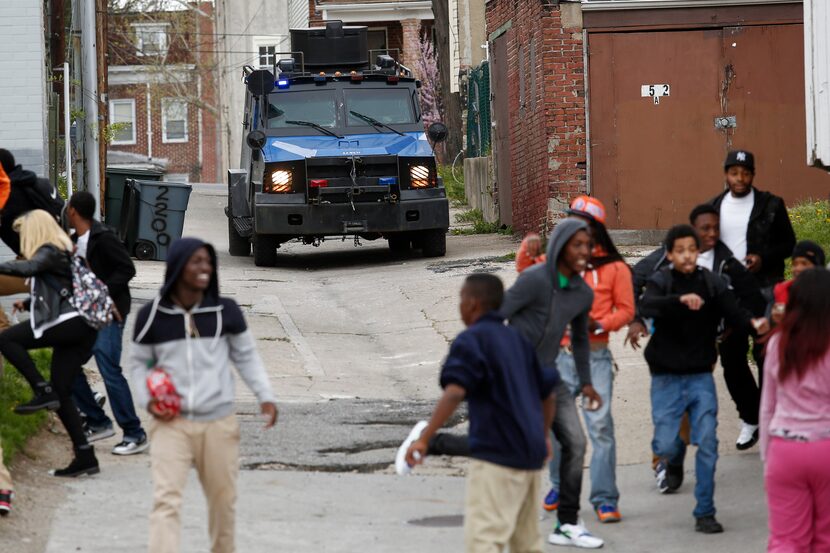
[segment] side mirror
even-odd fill
[[[250,93],[255,96],[263,96],[268,94],[275,88],[275,79],[273,73],[267,70],[255,70],[248,75],[246,81],[247,87]]]
[[[447,139],[449,132],[447,126],[439,122],[435,122],[430,125],[427,130],[427,134],[430,140],[434,143],[438,143],[442,142]]]
[[[254,130],[247,134],[246,141],[250,148],[255,151],[259,151],[263,149],[264,145],[266,144],[267,138],[264,132],[260,130]]]

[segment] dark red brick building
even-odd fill
[[[110,39],[108,43],[109,119],[113,129],[113,138],[108,147],[108,167],[156,168],[164,171],[166,180],[192,182],[223,182],[219,164],[219,135],[215,114],[218,107],[216,68],[213,52],[213,4],[206,2],[190,3],[188,10],[142,13],[111,13],[109,21]]]

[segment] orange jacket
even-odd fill
[[[600,334],[591,334],[590,338],[591,342],[608,342],[609,332],[618,330],[625,326],[634,318],[635,310],[632,275],[627,265],[621,261],[615,261],[601,266],[595,269],[590,268],[584,272],[582,276],[594,293],[594,299],[589,317],[599,323],[605,331]],[[562,344],[567,344],[567,335]]]
[[[520,273],[529,267],[533,265],[545,262],[546,256],[540,248],[538,256],[531,256],[528,252],[529,242],[532,240],[540,240],[538,235],[531,233],[526,236],[522,241],[516,255],[516,270]]]
[[[10,194],[11,185],[9,176],[5,172],[2,166],[0,166],[0,211],[4,208]]]

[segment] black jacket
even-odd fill
[[[87,253],[86,258],[90,268],[97,277],[107,285],[111,297],[118,311],[122,317],[126,317],[130,310],[131,304],[131,298],[129,283],[136,273],[135,267],[124,245],[110,228],[98,221],[93,221],[87,246]]]
[[[25,260],[13,260],[0,264],[0,274],[22,277],[33,278],[32,293],[28,306],[33,320],[33,326],[36,338],[40,335],[44,326],[54,321],[61,315],[75,311],[69,303],[68,298],[63,296],[59,290],[72,290],[71,254],[51,245],[44,245],[35,252],[31,259]]]
[[[760,271],[754,274],[761,287],[771,286],[783,279],[785,267],[785,260],[790,257],[796,242],[795,234],[789,219],[785,203],[783,199],[768,192],[754,189],[755,196],[747,230],[747,254],[760,255],[762,263]],[[726,190],[708,202],[719,210],[724,197],[730,191]]]
[[[730,326],[753,332],[751,312],[739,307],[733,293],[729,290],[725,281],[706,269],[698,268],[691,274],[684,274],[666,267],[652,276],[647,283],[640,307],[643,316],[654,318],[654,333],[645,350],[645,357],[653,374],[691,374],[712,372],[717,356],[716,342],[721,318],[725,318]],[[705,301],[699,311],[692,311],[680,302],[680,296],[694,292]]]
[[[13,230],[14,221],[23,214],[35,209],[43,209],[58,217],[60,213],[62,201],[50,197],[53,189],[48,180],[40,178],[32,171],[25,170],[18,164],[8,175],[10,182],[10,193],[6,203],[0,213],[0,238],[15,254],[20,255],[20,241],[19,234]]]
[[[766,301],[761,293],[758,282],[754,277],[733,255],[730,249],[719,240],[715,247],[715,254],[713,267],[714,273],[724,278],[727,286],[733,290],[739,305],[758,317],[763,316],[766,309]],[[632,272],[635,300],[635,320],[642,322],[645,317],[640,314],[640,303],[648,281],[651,276],[661,269],[670,265],[664,246],[660,247],[638,262],[634,267]]]

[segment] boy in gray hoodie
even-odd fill
[[[579,273],[586,269],[591,250],[591,240],[586,221],[568,218],[558,223],[548,242],[546,262],[531,267],[522,272],[515,283],[506,293],[500,313],[535,346],[537,355],[542,366],[555,368],[563,336],[570,325],[571,344],[582,396],[586,399],[586,408],[598,408],[601,404],[600,397],[592,385],[590,367],[590,347],[588,333],[588,318],[594,294]],[[591,548],[602,547],[603,541],[589,533],[579,522],[578,515],[586,441],[575,405],[575,398],[561,382],[555,391],[557,409],[552,431],[562,446],[560,504],[558,510],[558,523],[547,540],[552,544]]]
[[[268,428],[276,424],[277,412],[273,393],[253,339],[239,306],[232,299],[219,296],[215,249],[195,238],[183,238],[173,243],[168,253],[165,281],[157,298],[142,308],[137,316],[129,363],[137,404],[146,406],[153,417],[149,428],[155,504],[150,519],[149,551],[153,553],[178,553],[180,541],[180,510],[183,492],[191,466],[196,467],[208,504],[211,553],[234,553],[234,538],[236,487],[239,450],[239,425],[234,413],[234,381],[230,366],[235,365],[242,378],[257,397]],[[181,411],[178,415],[166,410],[148,391],[147,377],[156,366],[167,373],[181,399]]]

